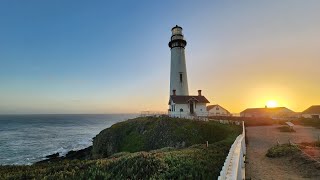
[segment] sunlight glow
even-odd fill
[[[269,108],[278,107],[278,103],[274,100],[269,100],[268,102],[267,100],[266,106]]]

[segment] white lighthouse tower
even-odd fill
[[[173,95],[173,90],[175,90],[176,95],[187,96],[189,95],[188,89],[187,72],[186,68],[185,51],[185,47],[187,43],[184,39],[184,37],[182,33],[182,27],[180,27],[176,25],[176,26],[172,28],[172,34],[171,39],[169,43],[169,47],[171,48],[171,62],[170,83],[170,95]]]
[[[186,65],[185,54],[185,47],[187,43],[184,39],[182,32],[182,28],[177,25],[171,29],[172,33],[171,39],[169,43],[169,47],[171,48],[171,61],[170,84],[170,97],[168,105],[169,105],[168,111],[168,115],[172,117],[188,118],[198,116],[207,116],[206,104],[210,102],[201,94],[201,90],[198,90],[198,95],[192,95],[194,96],[189,95],[188,86]]]

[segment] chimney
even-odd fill
[[[198,90],[198,96],[202,96],[201,93],[202,90]]]
[[[173,91],[173,96],[176,96],[176,90],[175,89],[171,90]]]

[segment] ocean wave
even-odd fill
[[[108,114],[110,115],[28,115],[0,116],[0,165],[22,165],[31,164],[46,159],[45,156],[57,153],[61,156],[65,156],[69,151],[73,150],[75,151],[86,148],[92,145],[92,138],[102,130],[117,122],[120,122],[126,119],[135,117],[133,115]]]

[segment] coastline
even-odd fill
[[[71,151],[64,157],[59,157],[58,153],[49,155],[46,160],[38,162],[30,166],[0,166],[0,179],[22,179],[20,178],[39,179],[45,178],[52,179],[86,179],[91,178],[95,179],[99,178],[108,179],[175,179],[191,177],[195,179],[212,178],[217,178],[224,163],[225,159],[234,140],[242,129],[236,125],[227,125],[212,121],[199,121],[162,116],[160,117],[142,117],[131,119],[117,123],[110,127],[102,130],[94,139],[93,146],[88,148],[77,151]]]
[[[109,127],[114,124],[137,116],[137,114],[66,114],[42,114],[32,115],[28,115],[0,115],[0,144],[2,144],[0,148],[2,152],[0,155],[0,165],[31,165],[40,161],[48,160],[47,156],[57,153],[62,157],[66,155],[70,151],[78,151],[92,146],[92,139],[104,129]]]

